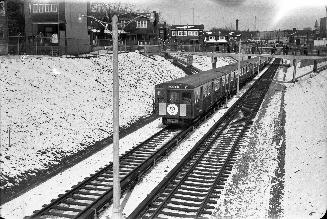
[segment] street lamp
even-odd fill
[[[119,35],[118,26],[118,18],[116,14],[112,18],[112,30],[111,35],[112,33],[113,47],[113,206],[112,219],[122,219],[122,214],[120,206],[120,201],[121,191],[119,175],[119,87],[118,64],[118,39]],[[96,21],[102,25],[109,34],[108,27],[109,23],[102,21],[92,16],[80,15],[78,18],[79,21],[82,21],[82,17],[87,17],[92,19]],[[128,25],[137,19],[141,17],[145,17],[144,15],[140,15],[130,20],[127,24],[123,26],[122,30]],[[152,23],[155,18],[154,13],[151,13],[150,20]]]

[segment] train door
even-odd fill
[[[220,83],[219,90],[219,98],[220,98],[224,95],[222,94],[223,92],[223,78],[222,76],[219,80],[219,85]]]
[[[200,96],[199,103],[200,111],[204,110],[203,109],[203,103],[204,99],[203,90],[203,86],[201,86],[200,89]]]
[[[214,87],[214,83],[212,80],[211,85],[210,91],[211,99],[211,106],[215,101],[215,95],[216,97]]]

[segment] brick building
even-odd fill
[[[5,2],[4,0],[0,0],[0,55],[3,55],[8,54],[8,28],[7,24],[6,7]]]
[[[81,14],[87,14],[87,3],[82,1],[78,2],[59,0],[51,0],[47,1],[37,0],[26,0],[24,3],[25,25],[25,32],[27,49],[33,50],[37,49],[41,50],[42,49],[46,50],[51,47],[60,49],[60,53],[67,53],[69,54],[89,52],[90,48],[89,42],[90,42],[89,36],[87,30],[87,25],[86,20],[80,20],[79,18]]]

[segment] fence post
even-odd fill
[[[294,67],[293,76],[292,82],[295,83],[296,71],[296,67],[297,63],[296,59],[293,59],[293,63]]]
[[[18,36],[18,42],[17,46],[18,56],[20,53],[20,41],[19,43],[20,39]]]
[[[314,60],[313,71],[313,72],[317,72],[317,60]]]

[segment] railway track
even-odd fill
[[[113,195],[113,177],[112,164],[109,164],[75,186],[64,194],[59,195],[58,199],[52,200],[50,204],[44,205],[42,209],[33,212],[33,215],[24,218],[52,218],[56,217],[63,218],[94,218],[101,209],[112,201]],[[121,189],[124,191],[135,185],[142,174],[144,174],[157,161],[168,154],[175,146],[198,126],[204,120],[219,108],[214,106],[208,113],[188,127],[184,129],[169,129],[165,128],[147,140],[120,157],[120,167]]]
[[[276,59],[270,67],[255,84],[250,90],[246,92],[214,126],[210,130],[183,159],[169,174],[164,181],[159,184],[154,190],[139,206],[128,218],[208,218],[215,208],[216,200],[218,199],[224,184],[228,177],[236,158],[240,143],[244,135],[251,126],[253,120],[261,104],[279,65],[281,59]]]
[[[88,218],[95,215],[98,210],[105,205],[106,201],[112,199],[113,174],[112,163],[87,178],[65,194],[59,196],[59,198],[51,201],[50,205],[45,205],[42,210],[35,211],[33,215],[26,218],[47,218],[51,217],[70,218]],[[173,141],[177,141],[176,137],[183,133],[181,129],[170,129],[164,128],[153,136],[133,149],[129,151],[120,158],[120,176],[122,184],[122,189],[127,187],[134,182],[133,181],[139,177],[139,173],[143,172],[152,164],[148,162],[154,162],[163,155],[159,153],[162,147]]]

